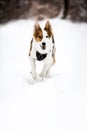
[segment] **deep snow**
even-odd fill
[[[28,54],[29,50],[29,43],[32,37],[34,21],[28,20],[20,20],[15,22],[11,22],[5,25],[0,25],[0,130],[87,130],[87,24],[83,23],[79,24],[80,23],[72,23],[68,21],[59,20],[58,18],[49,21],[52,25],[55,38],[56,48],[56,63],[53,67],[51,71],[50,77],[47,78],[42,81],[37,82],[33,81],[30,75],[30,67]],[[42,63],[38,64],[37,70],[39,71],[40,66],[42,66]],[[45,21],[39,23],[44,27]]]

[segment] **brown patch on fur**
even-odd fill
[[[34,34],[33,34],[35,38],[35,39],[37,42],[41,41],[43,37],[43,33],[41,28],[38,22],[36,22],[34,28]]]
[[[33,41],[33,37],[30,43],[30,45],[29,56],[31,55],[32,45]]]
[[[55,58],[55,54],[53,57],[53,63],[52,63],[53,65],[56,61]]]
[[[38,30],[34,32],[34,36],[36,41],[39,42],[42,40],[43,36],[42,30],[40,29],[38,29]]]
[[[49,21],[47,21],[44,29],[47,33],[50,38],[52,35],[53,35],[51,25]]]
[[[55,50],[55,46],[54,44],[52,51],[53,63],[53,65],[56,61],[55,58],[55,54],[56,48]]]

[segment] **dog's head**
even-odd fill
[[[46,22],[44,29],[42,29],[37,21],[36,20],[34,27],[34,31],[33,35],[35,40],[35,46],[34,44],[35,49],[42,53],[49,52],[47,51],[51,50],[53,43],[53,36],[52,29],[51,25],[49,21]]]

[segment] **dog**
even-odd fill
[[[51,25],[49,21],[46,22],[44,29],[41,28],[38,22],[39,21],[36,21],[34,26],[33,37],[30,43],[29,54],[30,63],[31,67],[31,74],[33,79],[36,80],[38,77],[36,70],[36,63],[35,65],[36,60],[41,61],[43,61],[44,65],[43,64],[43,68],[40,74],[39,73],[39,77],[43,79],[48,75],[49,75],[50,70],[52,66],[55,62],[55,52],[56,48],[55,47],[54,36],[53,34]]]

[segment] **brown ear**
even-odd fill
[[[34,32],[36,32],[41,29],[39,24],[38,21],[36,21],[34,27]]]
[[[42,30],[38,22],[36,20],[34,27],[34,31],[33,35],[36,41],[38,42],[42,40],[43,36]]]
[[[47,32],[50,38],[52,35],[52,30],[51,25],[49,21],[47,21],[45,25],[45,26],[44,30],[47,31]]]

